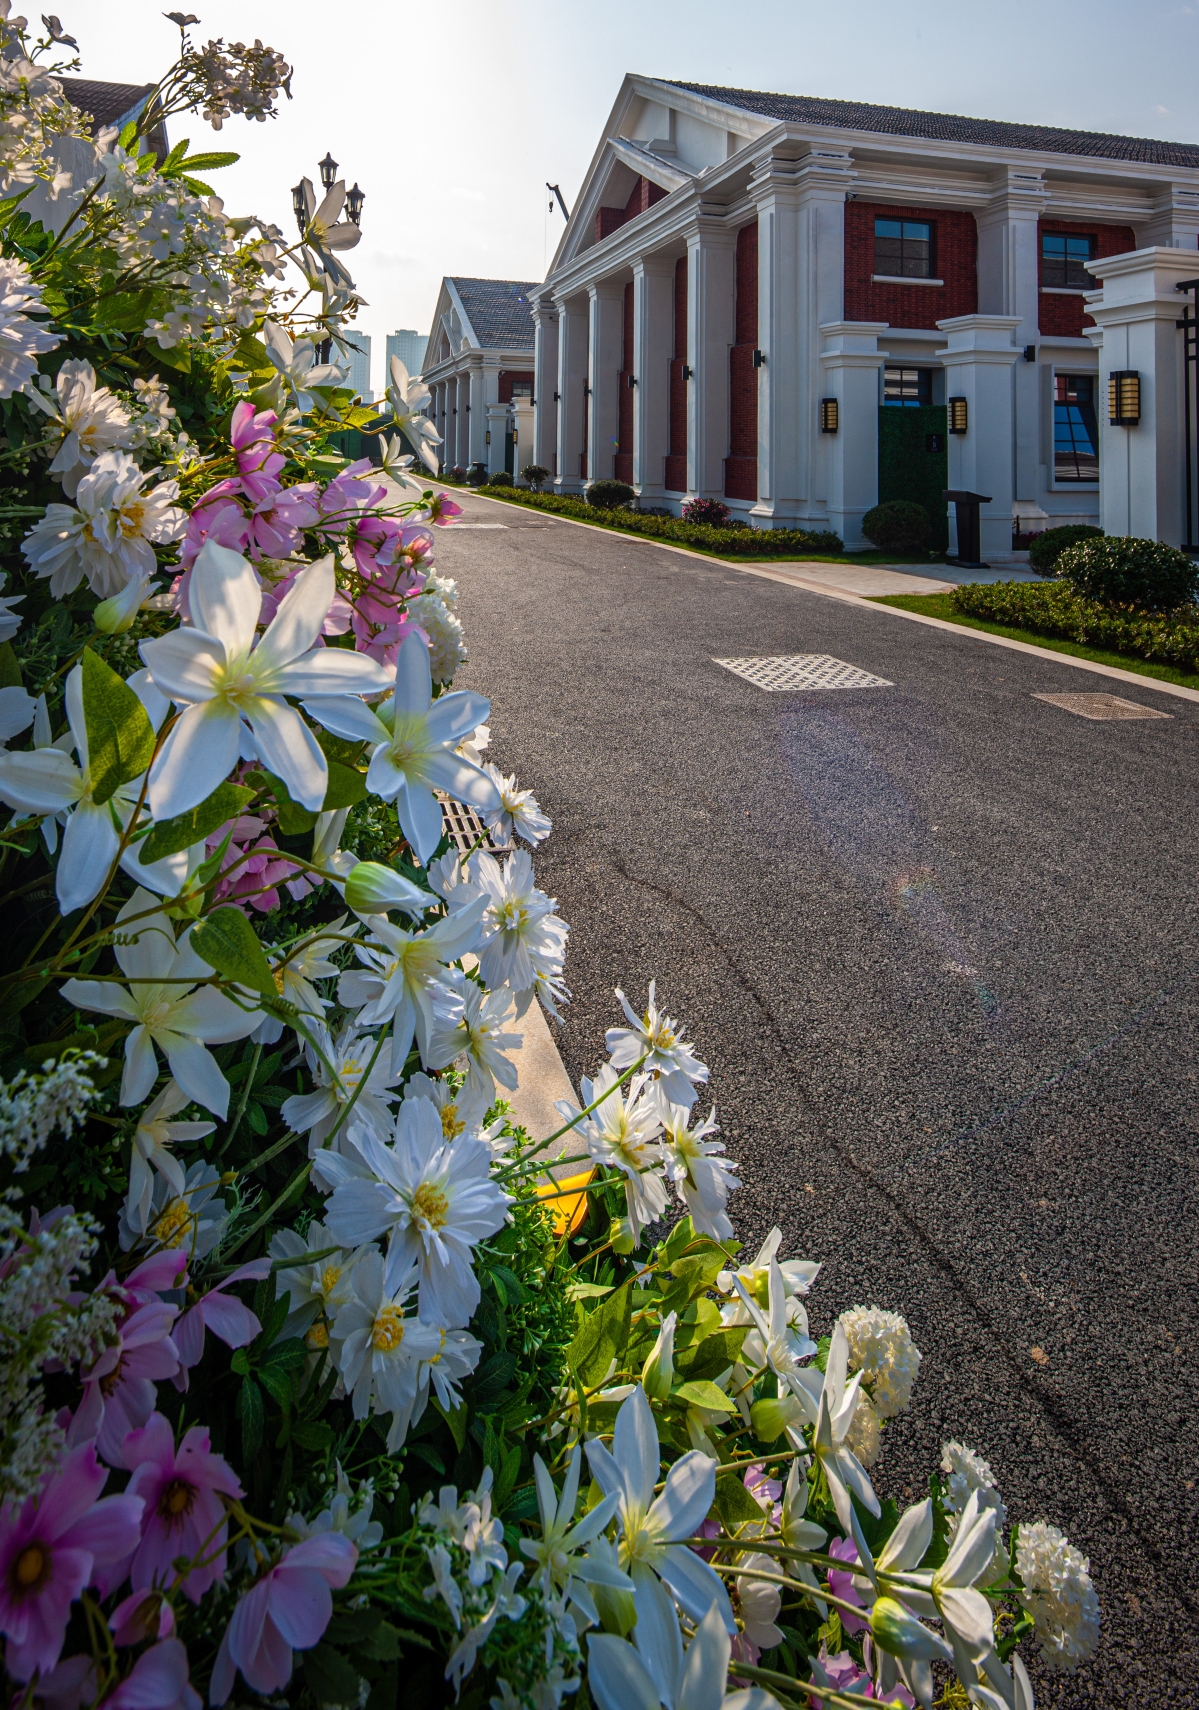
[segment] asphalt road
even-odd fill
[[[1199,1007],[1199,924],[1194,857],[1199,704],[1139,688],[651,546],[470,497],[464,522],[507,525],[439,532],[439,570],[457,577],[471,659],[457,681],[492,696],[493,758],[533,789],[556,826],[536,869],[573,927],[566,974],[575,994],[559,1043],[573,1079],[597,1067],[619,982],[637,1001],[651,978],[710,1066],[720,1125],[745,1182],[730,1208],[747,1242],[780,1223],[785,1251],[825,1265],[809,1303],[816,1335],[855,1302],[903,1310],[925,1357],[911,1413],[889,1427],[875,1480],[885,1495],[916,1497],[950,1436],[987,1455],[1013,1518],[1054,1520],[1090,1558],[1104,1613],[1100,1657],[1075,1677],[1037,1676],[1041,1704],[1199,1705],[1199,1426],[1196,1415],[1196,1012]],[[712,657],[826,653],[890,680],[888,688],[769,694],[716,665]],[[1171,714],[1170,720],[1091,722],[1030,697],[1035,693],[1114,692]]]

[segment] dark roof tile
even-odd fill
[[[154,88],[153,84],[130,85],[64,77],[59,79],[64,93],[74,105],[92,118],[94,132],[121,119]]]
[[[821,97],[767,93],[663,79],[678,88],[775,120],[915,138],[974,144],[1010,150],[1018,149],[1182,167],[1199,167],[1199,145],[973,118]]]
[[[481,345],[486,348],[534,348],[534,328],[529,301],[531,295],[538,287],[537,283],[487,279],[465,278],[450,276]]]

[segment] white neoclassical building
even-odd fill
[[[439,452],[443,470],[482,464],[490,474],[505,468],[512,473],[533,462],[534,334],[530,297],[537,287],[532,283],[447,276],[443,278],[424,356],[422,376],[432,395],[426,410],[443,439]]]
[[[862,545],[861,517],[879,498],[918,497],[944,530],[946,487],[982,494],[981,551],[1002,560],[1016,536],[1075,520],[1182,542],[1188,531],[1182,293],[1175,288],[1199,276],[1199,146],[626,76],[544,284],[530,289],[536,334],[534,460],[552,470],[556,491],[578,493],[589,480],[616,475],[633,483],[642,503],[677,511],[689,495],[720,497],[753,525],[835,528],[849,546]],[[1138,409],[1113,423],[1108,382],[1114,373]]]

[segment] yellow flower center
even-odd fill
[[[504,931],[519,930],[528,923],[528,911],[522,899],[508,899],[494,909],[499,929]]]
[[[284,994],[284,986],[285,976],[283,968],[273,969],[273,979],[277,993],[281,996]]]
[[[334,1093],[339,1102],[346,1102],[351,1097],[363,1072],[362,1066],[356,1058],[349,1058],[343,1064],[339,1072],[338,1085]]]
[[[17,1586],[23,1590],[33,1589],[42,1579],[47,1565],[45,1553],[38,1545],[31,1544],[19,1555],[14,1565],[13,1576]]]
[[[329,1343],[329,1337],[327,1325],[322,1321],[317,1321],[309,1330],[305,1338],[306,1346],[313,1351],[319,1351],[328,1347]]]
[[[372,1346],[382,1352],[389,1353],[396,1351],[401,1345],[405,1331],[404,1321],[399,1308],[394,1305],[389,1305],[381,1309],[374,1322],[372,1333]]]
[[[185,1231],[189,1228],[191,1221],[190,1214],[184,1200],[174,1199],[168,1205],[154,1227],[153,1233],[156,1240],[163,1246],[171,1246],[178,1245]]]
[[[160,1515],[165,1518],[176,1518],[190,1511],[196,1495],[196,1488],[184,1480],[176,1479],[171,1481],[160,1498],[158,1506]]]
[[[139,500],[122,507],[120,514],[121,520],[120,526],[122,535],[126,538],[135,538],[141,536],[146,509],[145,505]]]
[[[322,1272],[320,1285],[322,1294],[327,1297],[334,1289],[341,1275],[341,1268],[334,1264],[328,1264]]]
[[[447,1223],[449,1212],[449,1203],[445,1192],[433,1182],[422,1182],[414,1194],[411,1203],[411,1209],[414,1219],[420,1219],[430,1230],[439,1230]]]
[[[451,1141],[465,1131],[466,1124],[458,1117],[456,1104],[451,1102],[442,1107],[441,1114],[441,1124],[444,1139]]]

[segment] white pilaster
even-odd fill
[[[1138,248],[1163,247],[1196,250],[1199,239],[1199,191],[1190,185],[1174,184],[1163,189],[1153,198],[1151,218],[1137,223]]]
[[[558,389],[558,314],[551,304],[534,300],[533,307],[535,334],[534,427],[530,461],[537,463],[552,473],[557,445],[557,406],[555,399]]]
[[[614,460],[619,431],[619,378],[622,366],[624,284],[612,278],[593,282],[588,288],[590,310],[588,376],[590,391],[588,402],[588,480],[613,479]]]
[[[689,495],[724,499],[724,464],[729,438],[729,351],[735,339],[735,256],[736,234],[723,219],[701,214],[687,234],[688,260],[688,305],[687,364],[692,372],[688,388],[687,482]]]
[[[1011,167],[998,179],[989,204],[977,213],[979,305],[982,314],[1016,317],[1012,341],[1019,349],[1039,343],[1039,223],[1050,195],[1039,171]],[[1040,494],[1042,465],[1052,465],[1052,446],[1041,452],[1042,408],[1038,384],[1038,363],[1019,360],[1013,370],[1013,436],[1014,500],[1027,508],[1036,506]]]
[[[582,450],[585,401],[583,391],[588,370],[589,306],[586,298],[579,297],[557,302],[559,320],[557,404],[557,474],[554,485],[558,492],[574,495],[582,491],[584,483],[580,468]]]
[[[664,495],[664,461],[669,449],[669,393],[673,335],[673,303],[674,259],[660,254],[652,254],[633,262],[634,290],[634,485],[640,498],[657,500]]]
[[[879,372],[886,360],[886,353],[878,350],[878,337],[886,332],[889,323],[859,323],[840,321],[820,327],[823,344],[820,361],[823,378],[822,396],[837,399],[839,428],[835,434],[824,434],[828,524],[851,550],[869,545],[861,531],[861,519],[878,501],[878,448]],[[819,399],[815,403],[819,431]]]
[[[513,460],[513,477],[519,482],[521,469],[534,461],[533,449],[534,443],[534,406],[528,398],[521,398],[512,400],[509,413],[509,427],[514,435]]]
[[[481,362],[476,361],[471,364],[468,375],[467,456],[467,465],[486,460],[485,435],[485,381]]]
[[[936,325],[947,337],[948,347],[936,352],[945,368],[947,398],[965,397],[967,405],[967,432],[948,436],[948,488],[972,491],[989,497],[980,514],[980,546],[983,560],[1010,558],[1013,508],[1013,369],[1020,356],[1012,337],[1020,322],[1017,316],[980,314],[940,320]],[[950,506],[951,546],[956,550],[956,519]]]
[[[1182,335],[1176,326],[1185,301],[1175,288],[1178,282],[1199,277],[1199,258],[1193,250],[1157,246],[1092,262],[1089,268],[1102,282],[1102,293],[1088,299],[1087,309],[1098,325],[1091,339],[1099,345],[1100,524],[1108,535],[1132,536],[1181,545],[1185,535],[1185,482],[1183,424],[1184,374]],[[1135,428],[1110,424],[1108,405],[1108,376],[1116,371],[1136,371],[1140,377],[1140,422]],[[1192,422],[1192,445],[1196,444],[1196,424]]]

